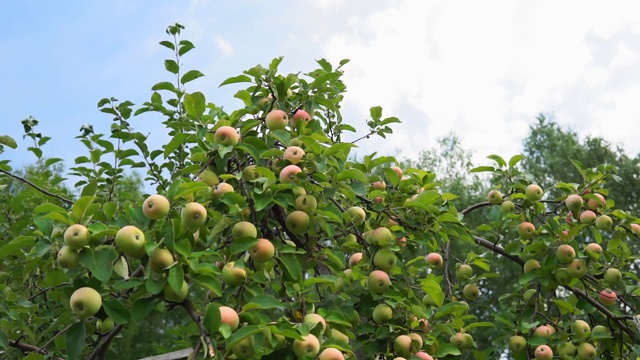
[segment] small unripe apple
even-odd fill
[[[463,333],[458,332],[450,337],[450,343],[459,349],[465,349],[467,346],[468,341],[469,340],[465,339],[465,334]]]
[[[480,293],[479,288],[474,284],[467,284],[463,289],[463,296],[468,300],[474,300],[478,298]]]
[[[305,233],[308,229],[310,220],[308,214],[299,210],[297,210],[292,212],[287,216],[286,221],[286,225],[289,230],[293,233],[297,235],[301,235]]]
[[[498,205],[502,203],[503,196],[501,192],[497,190],[491,190],[487,195],[487,200],[490,204],[497,205]]]
[[[397,259],[395,254],[391,249],[386,248],[378,251],[376,253],[373,260],[375,265],[380,269],[387,272],[391,270],[395,265]]]
[[[301,358],[306,357],[314,358],[319,352],[320,348],[320,344],[318,339],[314,334],[309,334],[305,336],[302,336],[303,340],[296,339],[293,343],[293,351],[297,358]]]
[[[149,196],[144,202],[143,205],[143,212],[146,217],[153,220],[157,220],[161,219],[165,217],[169,214],[170,208],[170,204],[167,198],[161,195],[158,194]]]
[[[527,273],[540,269],[541,267],[540,263],[536,260],[534,259],[530,259],[526,261],[523,267],[523,271],[526,273]]]
[[[595,223],[596,228],[600,230],[608,230],[612,229],[613,225],[613,222],[611,218],[607,215],[601,215],[596,218]]]
[[[196,230],[205,223],[207,216],[207,212],[205,207],[199,203],[195,202],[191,202],[186,204],[184,208],[181,211],[181,217],[182,223],[187,230],[194,231]]]
[[[187,282],[183,280],[183,282],[180,291],[177,293],[173,290],[168,281],[163,288],[163,294],[166,300],[171,302],[180,303],[184,301],[188,295],[188,286]]]
[[[373,293],[377,294],[381,294],[385,292],[391,285],[391,281],[389,275],[383,271],[379,270],[374,270],[369,274],[368,278],[368,282],[367,282],[369,290]]]
[[[501,213],[505,214],[508,213],[515,211],[515,204],[511,201],[508,200],[501,203],[500,208]]]
[[[74,291],[70,298],[70,305],[71,309],[76,315],[82,319],[90,317],[98,313],[102,305],[102,299],[100,293],[91,287],[83,287]]]
[[[115,239],[115,244],[118,250],[130,256],[134,257],[138,257],[145,246],[145,238],[144,234],[141,230],[134,226],[125,226],[119,230],[116,234]]]
[[[216,130],[214,136],[214,143],[225,146],[233,146],[237,144],[240,140],[240,136],[234,127],[227,126],[222,126]]]
[[[541,187],[535,184],[531,184],[526,187],[525,191],[525,195],[527,199],[531,202],[535,202],[541,200],[544,194],[544,193]]]
[[[310,325],[310,328],[314,328],[319,322],[322,326],[322,329],[320,333],[320,334],[324,334],[327,328],[327,324],[325,320],[321,315],[313,313],[310,313],[305,315],[303,322]]]
[[[553,357],[553,352],[551,348],[547,345],[540,345],[535,349],[534,354],[536,360],[551,360]]]
[[[285,149],[283,156],[283,158],[293,164],[298,164],[302,159],[305,154],[305,151],[301,148],[297,146],[290,146]]]
[[[582,341],[588,338],[591,333],[591,328],[589,324],[585,321],[583,320],[576,320],[572,323],[571,328],[571,332],[576,339],[580,341]]]
[[[302,169],[296,165],[286,165],[282,170],[279,175],[279,178],[280,182],[285,183],[295,182],[297,178],[297,174],[303,171],[302,170]]]
[[[569,275],[568,270],[565,268],[558,268],[554,273],[554,277],[556,281],[559,285],[567,285],[571,282],[573,278]]]
[[[436,269],[440,268],[443,264],[443,260],[442,256],[438,253],[431,253],[427,255],[426,255],[425,259],[428,265],[433,268]]]
[[[374,309],[372,315],[373,320],[378,324],[382,324],[393,318],[393,312],[390,306],[386,304],[378,304]]]
[[[564,264],[572,262],[575,258],[576,254],[575,250],[572,246],[565,244],[563,244],[558,247],[556,251],[556,256],[559,261],[560,262]]]
[[[286,112],[282,110],[277,109],[273,110],[266,115],[265,121],[267,128],[271,131],[277,130],[281,130],[285,129],[289,121],[288,116]]]
[[[233,226],[232,231],[232,238],[236,241],[244,237],[250,237],[257,238],[257,230],[254,224],[250,222],[246,221],[240,221]]]
[[[622,274],[619,269],[614,268],[611,268],[607,269],[604,275],[604,281],[609,285],[617,285],[622,279]]]
[[[327,348],[322,351],[318,357],[318,360],[344,360],[345,358],[341,351],[340,350],[333,348]]]
[[[238,313],[232,308],[227,306],[220,306],[219,309],[221,317],[221,324],[225,324],[229,325],[232,331],[234,331],[238,328],[240,321]]]
[[[617,296],[615,292],[610,290],[602,290],[599,294],[598,299],[600,303],[606,306],[610,306],[614,305],[617,299]]]
[[[599,259],[600,255],[603,251],[602,247],[599,244],[595,243],[590,243],[585,247],[585,251],[587,255],[591,258],[595,260]]]
[[[242,360],[247,359],[251,359],[255,354],[255,347],[253,344],[251,336],[248,336],[238,342],[231,347],[231,351],[236,359]]]
[[[274,257],[275,253],[275,248],[272,242],[264,238],[259,238],[257,244],[253,245],[249,250],[250,257],[257,263],[262,263],[266,262],[270,260]]]
[[[587,210],[579,214],[579,219],[582,224],[586,224],[589,225],[593,224],[596,220],[596,215],[593,211],[589,210]]]
[[[572,262],[567,265],[567,270],[569,274],[572,278],[581,278],[585,276],[587,272],[588,268],[584,261],[580,259],[574,259]]]
[[[565,200],[565,204],[567,208],[571,211],[575,213],[579,212],[582,208],[583,204],[583,200],[581,196],[576,194],[573,194],[568,196]]]
[[[78,250],[88,245],[90,240],[90,234],[88,229],[84,225],[80,224],[75,224],[68,227],[65,231],[63,236],[65,244],[71,249]]]
[[[175,261],[173,255],[169,250],[161,248],[156,248],[151,255],[149,260],[149,264],[150,268],[159,273],[163,272],[167,268],[172,265]]]
[[[74,269],[78,266],[79,262],[79,256],[77,251],[73,249],[68,246],[63,246],[57,254],[57,262],[62,268],[69,269]]]
[[[348,336],[339,331],[335,329],[331,329],[329,333],[330,334],[330,338],[333,340],[342,342],[346,344],[350,344],[350,340]]]
[[[298,196],[295,201],[297,210],[303,211],[308,214],[310,214],[314,212],[317,208],[317,202],[316,198],[312,195],[301,195],[303,196]]]
[[[347,211],[347,213],[351,219],[354,224],[358,226],[363,224],[365,222],[366,218],[366,212],[361,207],[355,206],[351,206]]]
[[[470,265],[466,264],[460,264],[456,271],[456,275],[459,281],[462,281],[470,279],[474,274],[473,269]]]
[[[588,360],[595,359],[597,354],[596,348],[591,344],[589,343],[583,343],[578,346],[577,351],[577,359],[580,360]]]
[[[535,233],[535,227],[532,223],[528,222],[522,222],[518,227],[518,233],[521,238],[525,239],[529,239],[533,237]]]
[[[242,172],[242,178],[246,181],[252,181],[256,180],[261,177],[260,173],[255,169],[257,169],[257,165],[250,165],[246,167],[245,167]]]
[[[527,342],[525,338],[519,335],[514,335],[516,336],[511,336],[509,339],[509,349],[514,352],[520,352],[526,349],[527,345]]]
[[[601,207],[604,207],[606,204],[605,197],[598,193],[594,193],[594,195],[599,199],[589,199],[587,202],[587,207],[592,210],[596,210]]]
[[[309,113],[304,110],[300,109],[298,109],[291,118],[291,126],[295,128],[300,121],[305,121],[303,122],[307,123],[311,120]]]
[[[105,320],[98,319],[96,323],[96,330],[100,333],[104,334],[110,332],[115,326],[113,319],[109,318],[103,319]]]

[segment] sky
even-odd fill
[[[421,149],[437,146],[437,139],[455,132],[464,147],[473,151],[477,166],[491,163],[485,157],[495,153],[507,158],[522,152],[522,142],[538,114],[544,113],[582,136],[600,136],[616,144],[621,144],[632,157],[640,152],[640,20],[637,2],[553,1],[295,0],[254,1],[170,0],[52,1],[3,1],[0,19],[5,31],[0,32],[2,83],[0,90],[0,135],[10,135],[19,141],[19,148],[0,155],[11,159],[15,167],[33,162],[35,158],[25,150],[31,144],[22,138],[21,120],[30,115],[40,120],[39,132],[53,138],[45,147],[46,156],[63,158],[71,166],[75,157],[84,154],[82,144],[76,138],[82,125],[91,123],[97,131],[108,132],[112,118],[97,111],[97,101],[110,96],[140,104],[149,99],[153,83],[174,80],[164,71],[163,60],[172,55],[157,43],[166,39],[165,28],[176,21],[187,27],[182,36],[197,45],[184,59],[184,66],[202,71],[206,76],[189,84],[188,91],[202,91],[210,101],[230,111],[242,105],[233,96],[238,87],[217,87],[224,80],[260,63],[266,65],[275,57],[283,56],[282,73],[314,70],[316,59],[325,58],[335,63],[348,57],[344,79],[349,89],[343,104],[343,117],[363,133],[370,106],[382,105],[384,116],[396,116],[403,122],[394,126],[394,134],[383,141],[360,142],[359,154],[375,152],[415,158]],[[150,146],[159,148],[168,139],[157,115],[143,115],[131,122],[135,128],[150,135]]]

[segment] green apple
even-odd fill
[[[616,285],[622,280],[622,274],[619,269],[614,268],[611,268],[607,269],[604,275],[604,280],[609,286]]]
[[[318,324],[322,324],[322,329],[320,333],[321,335],[324,334],[327,328],[327,324],[325,320],[321,315],[313,313],[308,313],[310,314],[306,314],[303,320],[304,323],[310,325],[311,330],[312,329]]]
[[[463,349],[467,347],[467,341],[464,336],[465,334],[458,332],[450,337],[449,342],[457,348],[459,349]]]
[[[215,131],[214,138],[214,143],[225,146],[233,146],[237,144],[240,140],[240,136],[235,128],[228,126],[221,126]]]
[[[391,245],[394,241],[394,237],[392,233],[388,228],[384,227],[379,227],[374,230],[368,237],[368,242],[373,245],[379,247],[387,247]]]
[[[163,290],[163,294],[166,300],[171,302],[180,303],[186,299],[188,295],[188,286],[187,282],[183,280],[181,288],[178,294],[170,286],[169,282],[165,283]]]
[[[144,202],[142,210],[145,216],[150,219],[154,220],[158,220],[164,218],[169,214],[170,208],[170,204],[167,198],[161,195],[157,194],[149,196]]]
[[[592,259],[596,260],[600,258],[600,255],[603,251],[602,247],[599,244],[595,243],[590,243],[585,247],[585,251],[588,256]]]
[[[301,161],[305,154],[305,151],[301,148],[297,146],[288,146],[285,150],[283,154],[283,158],[288,161],[292,164],[297,164]]]
[[[613,226],[613,222],[611,218],[607,215],[601,215],[596,218],[595,223],[596,228],[600,230],[611,230]]]
[[[567,342],[563,342],[558,345],[557,344],[556,351],[557,355],[562,359],[567,359],[565,360],[573,359],[576,353],[576,347],[572,342],[568,341]]]
[[[474,300],[478,298],[480,294],[479,287],[475,284],[467,284],[463,289],[463,296],[468,300]]]
[[[562,244],[557,248],[556,252],[556,256],[560,263],[566,264],[572,262],[575,258],[576,254],[575,249],[571,246],[567,244]]]
[[[113,319],[109,318],[103,319],[105,320],[98,319],[96,325],[96,330],[100,333],[104,334],[110,332],[115,326]]]
[[[235,355],[236,359],[250,359],[254,357],[255,353],[255,348],[253,344],[251,336],[247,336],[232,346],[231,349],[232,353]]]
[[[570,263],[568,264],[567,269],[567,270],[569,274],[572,278],[583,278],[586,274],[588,270],[588,268],[584,261],[580,259],[575,259]]]
[[[518,233],[521,238],[525,239],[529,239],[533,237],[535,233],[535,227],[532,223],[528,222],[522,222],[518,227]]]
[[[256,238],[257,236],[257,230],[254,224],[250,222],[246,221],[240,221],[233,226],[232,231],[232,239],[236,241],[241,238],[245,237],[249,237]]]
[[[198,176],[198,180],[206,184],[211,187],[215,187],[219,183],[219,179],[217,175],[212,171],[207,169],[204,169]]]
[[[491,190],[487,195],[487,200],[490,204],[497,205],[498,205],[502,203],[503,196],[501,192],[497,190]]]
[[[554,271],[554,278],[559,285],[567,285],[571,282],[573,278],[569,275],[567,268],[560,268]]]
[[[519,352],[524,351],[527,347],[527,342],[525,338],[519,335],[515,335],[510,337],[508,342],[509,346],[509,349],[514,352]]]
[[[366,214],[365,210],[360,207],[356,206],[351,206],[347,211],[347,215],[348,213],[349,217],[354,224],[358,226],[363,224],[365,222],[366,218]]]
[[[310,214],[314,212],[317,208],[317,202],[316,198],[312,195],[303,195],[298,197],[297,197],[295,201],[297,211],[298,210],[303,211],[308,214]]]
[[[535,184],[531,184],[526,187],[525,191],[525,195],[527,199],[531,202],[535,202],[541,200],[544,194],[544,192],[541,187]]]
[[[595,359],[597,355],[597,353],[596,349],[592,344],[588,343],[583,343],[578,346],[577,351],[577,359],[580,360],[586,360]]]
[[[331,339],[333,340],[342,342],[346,344],[350,344],[350,340],[348,336],[339,331],[335,329],[331,329],[329,333]]]
[[[374,270],[369,274],[367,283],[370,291],[376,294],[382,294],[390,287],[391,283],[390,277],[386,272],[379,270]]]
[[[257,169],[257,165],[250,165],[246,167],[245,167],[242,172],[242,178],[246,181],[252,181],[256,180],[261,177],[261,174],[255,169]]]
[[[536,270],[540,269],[541,267],[540,263],[536,260],[534,259],[530,259],[526,261],[523,267],[523,271],[526,273],[529,273]]]
[[[466,264],[460,264],[458,268],[456,270],[456,277],[457,277],[459,281],[464,281],[470,279],[474,274],[473,268],[470,265]]]
[[[378,304],[374,309],[372,315],[373,319],[376,323],[381,324],[385,323],[393,318],[393,312],[390,306],[386,304]]]
[[[102,299],[100,293],[94,289],[89,287],[83,287],[74,291],[70,298],[70,306],[72,311],[79,317],[83,319],[93,316],[98,313],[102,305]]]
[[[228,262],[222,269],[222,274],[221,276],[224,283],[230,286],[237,286],[242,284],[246,281],[247,275],[246,269],[235,267],[235,262]]]
[[[149,260],[149,264],[150,268],[156,272],[160,273],[164,271],[175,262],[173,255],[169,250],[161,248],[156,248],[151,255]]]
[[[297,179],[297,174],[302,172],[302,169],[296,165],[286,165],[281,171],[279,175],[279,179],[281,183],[291,183],[296,181]]]
[[[508,201],[503,201],[501,205],[500,206],[500,210],[502,214],[510,213],[514,211],[515,211],[515,205],[512,201],[506,200]]]
[[[231,193],[235,191],[232,185],[230,184],[225,182],[221,182],[216,186],[214,191],[213,192],[213,196],[217,198],[219,198],[225,194],[226,193]]]
[[[578,341],[582,341],[586,339],[590,336],[591,332],[591,328],[590,326],[586,321],[582,320],[576,320],[572,323],[571,328],[571,332]]]
[[[145,245],[145,238],[144,234],[141,230],[134,226],[125,226],[119,230],[116,234],[115,239],[115,244],[119,251],[127,255],[137,258],[144,249]]]
[[[387,272],[391,270],[395,266],[397,258],[393,251],[387,248],[377,251],[373,260],[375,265],[380,269]]]
[[[266,262],[270,260],[274,257],[275,253],[275,248],[272,242],[264,238],[259,238],[257,244],[253,245],[249,250],[250,257],[257,263],[262,263]]]
[[[277,109],[273,110],[266,115],[265,122],[267,127],[270,131],[279,130],[284,130],[289,122],[288,116],[286,112],[282,110]]]
[[[417,333],[409,333],[408,335],[411,339],[412,341],[411,346],[411,350],[412,352],[416,352],[423,348],[424,342],[422,335],[421,335]]]
[[[583,204],[583,200],[581,196],[577,194],[573,194],[568,196],[565,200],[565,204],[568,210],[572,211],[574,213],[578,213],[582,208]]]
[[[221,324],[228,324],[232,331],[234,331],[238,328],[240,321],[238,313],[232,308],[227,306],[220,306],[219,309],[221,317]]]
[[[297,358],[299,359],[304,357],[315,358],[318,354],[320,350],[320,343],[317,337],[313,334],[309,334],[305,336],[302,336],[303,340],[296,339],[293,343],[293,351]]]
[[[286,225],[289,230],[293,233],[297,235],[302,235],[308,230],[309,226],[310,219],[308,214],[299,210],[297,210],[292,212],[287,216],[286,221]]]
[[[183,226],[187,229],[191,231],[195,231],[196,230],[205,223],[207,216],[207,212],[205,207],[199,203],[195,202],[190,202],[185,205],[181,212],[181,218]]]
[[[88,229],[84,225],[80,224],[75,224],[68,227],[65,231],[63,236],[65,244],[71,249],[78,250],[88,245],[90,240],[90,234]]]
[[[78,266],[79,262],[79,256],[77,250],[72,249],[68,246],[64,246],[57,252],[57,262],[62,268],[69,269],[74,269]]]

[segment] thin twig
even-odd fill
[[[36,185],[30,181],[26,179],[11,173],[2,169],[0,169],[0,173],[3,173],[28,185],[40,192],[48,196],[56,198],[65,203],[72,205],[74,204],[74,202],[59,195],[50,192]]]
[[[190,299],[187,299],[181,304],[196,324],[199,330],[201,337],[206,343],[209,357],[215,358],[215,352],[210,336],[208,332],[204,326],[202,317],[198,313]],[[196,354],[199,352],[200,344],[199,342],[194,349],[194,354],[198,355]]]

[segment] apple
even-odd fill
[[[70,298],[70,305],[71,309],[76,315],[82,319],[90,317],[98,313],[102,305],[102,299],[100,293],[94,289],[89,287],[82,287],[73,292]]]
[[[392,233],[388,228],[384,227],[379,227],[374,230],[369,236],[367,240],[371,244],[378,247],[387,247],[391,245],[394,241],[394,237]]]
[[[584,261],[580,259],[575,259],[567,266],[567,270],[569,274],[572,278],[582,278],[586,275],[588,268]]]
[[[331,329],[329,333],[331,339],[333,340],[342,342],[346,344],[350,344],[350,340],[348,336],[339,331],[335,329]]]
[[[289,230],[293,233],[297,235],[301,235],[305,233],[308,229],[310,220],[308,214],[299,210],[297,210],[292,212],[287,216],[286,221],[286,225]]]
[[[604,196],[598,193],[594,193],[594,195],[598,198],[596,199],[589,199],[587,202],[587,207],[592,210],[596,210],[601,207],[605,207],[606,203]]]
[[[420,351],[416,353],[415,352],[414,356],[419,358],[422,360],[433,360],[433,357],[424,351]]]
[[[214,196],[218,198],[225,194],[225,193],[234,192],[234,189],[232,185],[228,183],[222,182],[217,185],[213,193]]]
[[[230,286],[237,286],[242,284],[246,281],[247,273],[245,269],[235,267],[235,262],[229,262],[223,267],[221,276],[224,283]]]
[[[563,342],[559,344],[556,348],[556,352],[560,359],[573,359],[576,353],[576,347],[572,342],[568,341],[567,342]]]
[[[303,320],[304,324],[309,324],[311,329],[315,328],[315,327],[319,322],[322,326],[322,329],[320,333],[321,335],[324,334],[327,328],[327,324],[325,320],[321,315],[313,313],[308,313],[310,314],[306,314]]]
[[[141,230],[134,226],[129,225],[122,228],[116,233],[115,240],[115,244],[119,251],[133,257],[138,258],[144,249],[145,245],[145,238],[144,234]]]
[[[74,269],[78,266],[79,262],[79,256],[77,251],[73,249],[68,246],[64,246],[57,252],[57,262],[62,268],[69,269]]]
[[[588,225],[593,224],[596,220],[596,215],[593,211],[589,210],[587,210],[579,214],[579,219],[582,224],[586,224]]]
[[[417,322],[418,329],[419,329],[425,332],[430,332],[429,323],[427,319],[416,319],[418,318],[414,316],[411,320],[412,320],[412,324],[413,322]]]
[[[115,326],[113,319],[109,318],[103,319],[105,320],[98,319],[96,323],[96,330],[100,333],[104,334],[110,332]]]
[[[536,260],[534,259],[530,259],[526,261],[523,267],[523,271],[526,273],[527,273],[540,269],[541,267],[540,263]]]
[[[467,284],[463,289],[463,296],[468,300],[474,300],[478,298],[480,293],[479,288],[474,284]]]
[[[232,353],[235,355],[236,359],[251,359],[255,354],[255,348],[252,342],[252,336],[247,336],[232,346],[231,349]]]
[[[240,321],[238,313],[232,308],[227,306],[220,306],[219,309],[221,317],[221,324],[228,324],[232,331],[234,331],[238,328]]]
[[[63,237],[65,245],[74,250],[78,250],[88,245],[90,240],[90,234],[88,229],[84,225],[80,224],[75,224],[68,227],[65,231]]]
[[[301,148],[297,146],[290,146],[285,149],[285,150],[283,155],[284,159],[289,161],[290,163],[294,164],[298,164],[301,160],[305,154],[305,151]]]
[[[393,348],[395,354],[402,356],[411,356],[412,350],[412,338],[407,335],[399,335],[394,339]]]
[[[397,246],[402,250],[402,249],[406,248],[406,237],[401,237],[403,238],[397,238],[396,241]]]
[[[591,334],[591,338],[595,340],[611,337],[611,334],[608,328],[602,325],[597,325],[592,329]]]
[[[459,349],[463,349],[467,347],[467,339],[465,339],[465,334],[458,332],[450,337],[449,342],[457,348]]]
[[[383,181],[377,181],[372,184],[373,189],[378,190],[385,190],[386,188],[386,183]]]
[[[281,130],[285,129],[289,121],[288,116],[286,112],[282,110],[276,109],[268,113],[265,118],[265,122],[267,127],[270,131]]]
[[[547,345],[540,345],[535,349],[534,354],[536,360],[551,360],[553,357],[553,352],[551,348]]]
[[[559,261],[560,262],[564,264],[572,262],[575,258],[576,254],[575,249],[571,246],[566,244],[562,244],[557,248],[556,252],[556,256]]]
[[[161,219],[165,217],[169,214],[170,208],[170,204],[166,197],[157,194],[149,196],[144,202],[143,205],[143,212],[146,217],[153,220],[157,220]]]
[[[373,320],[378,324],[382,324],[393,318],[393,312],[390,306],[386,304],[378,304],[374,309],[372,315]]]
[[[199,203],[195,202],[191,202],[186,204],[184,208],[181,211],[181,217],[182,223],[187,230],[194,231],[196,230],[205,223],[207,216],[207,212],[205,207]]]
[[[544,192],[541,187],[535,184],[531,184],[526,187],[525,191],[525,195],[527,199],[531,202],[535,202],[541,200],[543,196]]]
[[[382,249],[376,252],[373,260],[375,265],[382,270],[387,272],[391,270],[395,266],[397,258],[393,251],[387,248],[388,249]]]
[[[219,180],[217,176],[213,171],[206,169],[205,168],[198,176],[199,181],[203,182],[209,186],[212,187],[218,184]]]
[[[613,225],[613,222],[611,218],[607,215],[601,215],[596,218],[595,223],[596,228],[600,230],[608,230],[612,229]]]
[[[295,186],[292,190],[293,195],[297,198],[303,195],[307,195],[307,193],[304,187],[299,186]]]
[[[184,301],[187,297],[189,288],[187,282],[183,280],[181,288],[178,294],[173,290],[168,281],[164,286],[163,290],[163,294],[166,300],[170,302],[180,303]]]
[[[261,177],[260,173],[255,169],[257,169],[257,165],[250,165],[246,167],[245,167],[242,172],[242,178],[246,181],[252,181],[256,180]]]
[[[239,239],[244,237],[248,237],[257,238],[257,230],[254,224],[250,222],[246,221],[240,221],[233,226],[232,231],[232,239],[237,241]]]
[[[553,327],[546,325],[541,325],[536,328],[534,332],[534,336],[536,336],[548,338],[552,336],[555,332],[555,330]]]
[[[308,214],[310,214],[314,212],[317,208],[317,201],[315,197],[311,195],[301,195],[296,198],[295,202],[297,210],[303,211]]]
[[[253,245],[249,250],[250,257],[252,258],[254,262],[258,263],[262,263],[266,262],[270,260],[274,257],[275,253],[275,248],[272,242],[264,238],[259,238],[257,244]]]
[[[640,224],[638,224],[632,223],[634,224],[630,224],[630,228],[633,233],[637,236],[640,236]]]
[[[431,253],[427,255],[426,254],[425,259],[426,261],[429,266],[435,269],[439,269],[443,264],[443,260],[442,256],[438,253]]]
[[[427,294],[425,294],[422,300],[423,304],[428,307],[437,305],[435,301],[432,297]]]
[[[567,268],[558,268],[554,273],[554,278],[559,285],[567,285],[571,282],[573,278],[569,275]]]
[[[501,192],[497,190],[491,190],[487,195],[487,200],[490,204],[497,205],[501,204],[502,202],[503,196]]]
[[[343,354],[338,350],[334,348],[325,348],[320,354],[317,359],[320,360],[344,360],[345,358]]]
[[[391,169],[397,174],[399,179],[402,179],[403,175],[403,170],[400,168],[396,166],[391,167]]]
[[[149,267],[156,272],[160,273],[164,271],[175,262],[173,255],[169,250],[161,248],[156,248],[150,257],[149,262]]]
[[[591,328],[589,324],[585,321],[583,320],[576,320],[572,323],[571,328],[571,332],[575,338],[575,339],[579,341],[583,341],[589,337],[591,333]]]
[[[369,274],[367,283],[370,291],[376,294],[381,294],[385,292],[391,285],[391,281],[389,276],[386,272],[379,270],[374,270]]]
[[[583,204],[583,200],[581,196],[576,194],[573,194],[568,196],[565,200],[565,204],[568,210],[573,211],[571,212],[575,213],[579,212],[582,208]]]
[[[600,255],[603,251],[602,247],[599,244],[595,243],[590,243],[585,247],[585,251],[587,255],[591,258],[595,260],[599,259]]]
[[[411,338],[412,342],[412,351],[418,351],[422,348],[424,343],[423,339],[421,334],[416,333],[410,333],[407,335]]]
[[[363,254],[360,252],[350,255],[352,256],[349,259],[349,266],[352,268],[362,260]]]
[[[216,130],[214,136],[214,143],[224,146],[233,146],[237,144],[240,140],[240,136],[235,128],[228,126],[222,126]]]
[[[525,239],[529,239],[533,237],[535,233],[535,227],[532,223],[528,222],[522,222],[518,227],[518,233],[521,238]]]
[[[456,271],[456,276],[460,282],[461,281],[462,281],[470,279],[474,274],[473,268],[470,265],[466,264],[460,264]]]
[[[595,359],[597,354],[595,347],[592,344],[588,343],[581,343],[577,348],[577,358],[578,360],[582,360]]]
[[[349,217],[354,224],[358,226],[363,224],[365,222],[366,218],[366,214],[365,210],[360,207],[356,206],[351,206],[347,211],[347,215],[348,213]]]
[[[530,306],[536,305],[535,304],[531,299],[537,292],[537,290],[535,289],[529,289],[525,291],[523,295],[523,301]]]
[[[509,346],[509,349],[514,352],[520,352],[526,349],[527,347],[527,342],[525,338],[519,335],[515,335],[510,337],[508,342]]]
[[[602,304],[606,306],[610,306],[614,305],[617,299],[617,296],[615,292],[610,290],[603,290],[599,293],[598,297],[598,301]]]
[[[313,334],[309,334],[305,336],[302,336],[303,340],[296,339],[293,343],[293,351],[297,358],[301,358],[306,357],[314,358],[319,353],[320,347],[320,343],[317,337]]]
[[[282,170],[279,175],[279,178],[280,182],[285,183],[295,182],[297,178],[297,174],[303,171],[302,170],[302,169],[296,165],[286,165]]]
[[[300,109],[298,109],[291,118],[290,122],[292,127],[296,127],[301,120],[307,123],[311,120],[309,113],[304,110]]]
[[[508,200],[501,203],[500,208],[501,213],[505,214],[508,213],[515,211],[515,204],[511,201]]]
[[[622,279],[622,274],[619,269],[614,268],[610,268],[608,269],[607,269],[604,275],[604,281],[609,285],[615,285],[619,283]]]

